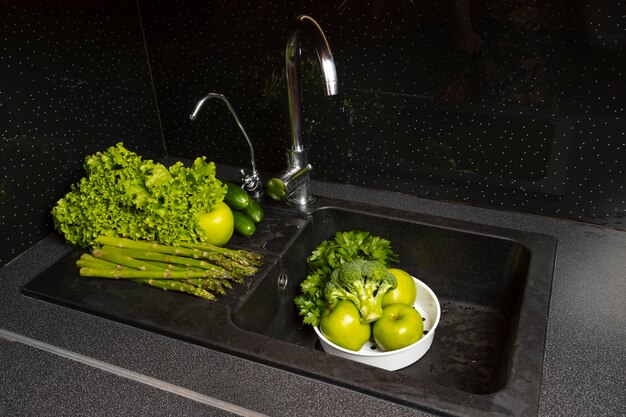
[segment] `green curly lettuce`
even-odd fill
[[[186,167],[179,161],[168,168],[151,160],[144,160],[138,155],[124,148],[121,142],[104,151],[88,156],[83,164],[87,175],[77,183],[72,185],[70,190],[52,209],[54,226],[64,237],[68,243],[83,247],[94,247],[96,237],[100,235],[152,240],[167,244],[186,242],[201,242],[207,240],[203,229],[196,224],[198,216],[209,211],[224,198],[227,187],[216,178],[216,168],[213,162],[207,162],[205,157],[196,158],[191,167]]]

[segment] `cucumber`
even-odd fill
[[[222,180],[222,181],[227,187],[227,192],[224,198],[224,202],[232,209],[239,210],[246,208],[249,204],[250,198],[248,194],[245,190],[230,182]]]
[[[234,229],[235,233],[241,236],[245,237],[249,237],[253,235],[256,231],[256,227],[253,221],[249,218],[242,212],[237,210],[233,210],[234,225]]]
[[[259,203],[254,199],[250,197],[249,204],[245,208],[241,210],[243,213],[255,223],[259,223],[263,219],[264,215],[263,209]]]

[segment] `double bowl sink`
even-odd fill
[[[216,301],[210,302],[179,293],[166,292],[124,281],[81,278],[74,263],[83,251],[74,250],[24,287],[25,294],[234,355],[342,386],[435,414],[458,415],[537,415],[556,239],[549,236],[334,200],[319,198],[313,211],[307,214],[276,205],[266,208],[266,216],[253,237],[232,239],[233,246],[264,253],[264,264],[257,274]],[[398,265],[430,286],[438,297],[442,308],[441,320],[429,352],[416,363],[399,371],[391,372],[325,354],[311,326],[303,325],[293,301],[299,290],[299,284],[306,276],[306,258],[321,241],[332,238],[336,232],[359,229],[389,239],[400,260]]]

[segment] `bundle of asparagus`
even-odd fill
[[[214,300],[216,296],[224,294],[226,290],[232,288],[232,282],[243,283],[246,276],[253,275],[261,264],[261,255],[250,251],[232,249],[205,244],[183,244],[175,246],[116,237],[100,236],[95,240],[101,247],[93,250],[91,254],[83,254],[76,264],[80,269],[80,276],[131,280],[135,282],[167,290],[173,290],[191,294],[205,299]]]

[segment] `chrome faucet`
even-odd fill
[[[287,201],[301,208],[307,208],[314,200],[310,185],[310,174],[312,167],[308,161],[307,153],[309,144],[305,142],[302,136],[302,129],[300,57],[300,40],[304,33],[310,38],[314,45],[325,84],[326,95],[337,95],[338,85],[335,64],[327,39],[319,24],[312,17],[305,15],[301,15],[295,18],[289,30],[285,54],[286,77],[287,81],[290,124],[291,146],[287,153],[288,167],[275,178],[271,178],[268,182],[266,188],[268,195],[277,200],[287,199]]]
[[[252,171],[250,174],[246,174],[244,169],[239,170],[242,177],[242,188],[246,190],[253,198],[260,198],[262,195],[262,187],[259,173],[256,167],[253,145],[229,101],[224,95],[216,93],[210,93],[198,101],[192,114],[189,116],[191,121],[194,121],[198,115],[205,102],[213,98],[217,98],[224,101],[244,136],[249,146]]]

